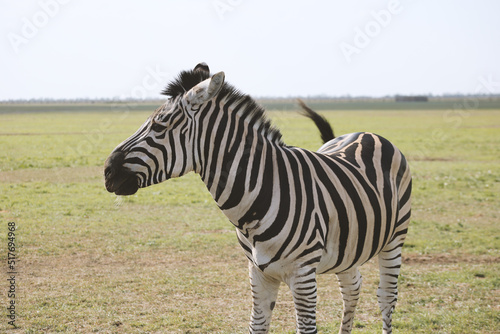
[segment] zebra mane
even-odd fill
[[[250,96],[241,92],[229,84],[224,84],[219,95],[226,99],[228,104],[234,103],[239,106],[237,112],[242,120],[246,120],[250,125],[259,130],[261,134],[268,138],[272,142],[280,146],[285,145],[282,140],[282,135],[279,129],[273,125],[267,116],[264,108],[260,105]]]
[[[191,89],[199,83],[209,78],[210,74],[207,67],[206,69],[195,68],[194,70],[182,71],[175,80],[168,84],[166,88],[160,93],[173,98],[183,94]]]
[[[272,142],[281,146],[285,144],[282,141],[282,135],[279,129],[272,125],[266,114],[265,109],[256,102],[253,98],[246,94],[241,93],[237,88],[225,82],[223,86],[218,94],[220,98],[227,100],[229,105],[233,103],[239,106],[238,113],[242,120],[247,120],[251,126],[257,126],[260,132]],[[185,93],[201,82],[209,78],[210,74],[207,66],[202,68],[197,66],[194,70],[182,71],[162,92],[161,94],[174,98]]]

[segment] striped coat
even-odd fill
[[[250,333],[267,332],[280,283],[284,282],[291,288],[296,308],[298,333],[316,333],[316,274],[337,273],[344,305],[341,333],[350,333],[361,284],[360,265],[378,254],[381,278],[377,295],[382,313],[384,333],[391,333],[391,317],[397,298],[397,283],[401,262],[401,250],[406,234],[410,217],[411,178],[407,162],[401,152],[389,141],[375,134],[360,132],[333,138],[333,131],[326,120],[303,104],[304,113],[316,123],[326,143],[316,152],[285,145],[278,130],[271,125],[263,110],[251,97],[242,94],[226,83],[222,72],[210,76],[208,66],[200,64],[192,71],[184,72],[163,91],[170,99],[154,113],[133,136],[117,146],[105,163],[106,189],[120,195],[134,194],[138,189],[193,171],[198,173],[220,208],[236,228],[238,239],[249,261],[253,301]]]

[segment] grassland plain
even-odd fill
[[[1,305],[0,332],[35,333],[245,333],[251,306],[246,260],[237,242],[232,226],[219,211],[197,175],[193,174],[142,190],[130,197],[117,197],[106,192],[103,185],[102,164],[111,150],[140,126],[152,110],[134,111],[106,106],[89,110],[83,105],[68,112],[0,113],[0,257],[3,269],[0,286]],[[395,333],[500,333],[500,198],[500,109],[479,109],[459,114],[453,110],[340,110],[323,112],[332,123],[337,134],[359,131],[375,132],[393,141],[408,157],[414,176],[413,215],[404,254],[404,263],[400,280],[400,297],[394,317]],[[364,283],[353,333],[379,333],[382,327],[375,295],[378,271],[376,260],[361,267]],[[315,150],[322,144],[314,125],[295,113],[275,111],[269,115],[282,131],[286,143]],[[337,333],[341,314],[341,302],[334,274],[319,276],[318,324],[321,333]],[[7,224],[10,220],[15,222],[19,258],[16,296],[18,329],[12,329],[7,323]],[[292,296],[283,285],[273,316],[271,333],[294,333],[294,319]]]

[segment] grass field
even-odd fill
[[[68,112],[0,113],[0,257],[2,265],[0,291],[2,309],[0,332],[33,333],[245,333],[250,314],[251,303],[246,260],[238,244],[232,226],[219,211],[197,175],[193,174],[142,190],[133,196],[120,197],[107,193],[103,184],[103,162],[113,148],[137,129],[152,110],[102,107],[89,110],[83,105]],[[403,254],[404,262],[400,279],[400,296],[393,320],[396,333],[500,333],[500,109],[478,109],[472,110],[340,110],[323,112],[335,127],[336,135],[357,131],[371,131],[389,138],[404,152],[410,162],[414,179],[413,216]],[[361,267],[364,282],[353,333],[381,333],[381,322],[375,295],[379,272],[375,260]],[[335,275],[321,275],[318,280],[318,325],[321,333],[338,333],[341,313],[341,301]],[[286,143],[315,150],[322,144],[313,124],[295,113],[275,111],[269,115],[282,131]],[[7,245],[8,222],[16,222],[17,265],[16,288],[16,330],[9,327],[6,308],[8,304]],[[282,285],[272,320],[272,333],[294,333],[295,321],[291,293]]]

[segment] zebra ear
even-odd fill
[[[220,72],[215,74],[210,78],[200,83],[187,92],[185,97],[188,102],[192,104],[197,105],[202,104],[211,99],[219,92],[223,85],[225,76],[224,72]]]
[[[197,64],[194,69],[193,71],[199,71],[205,73],[208,77],[210,72],[208,65],[204,62],[200,62],[202,63]]]

